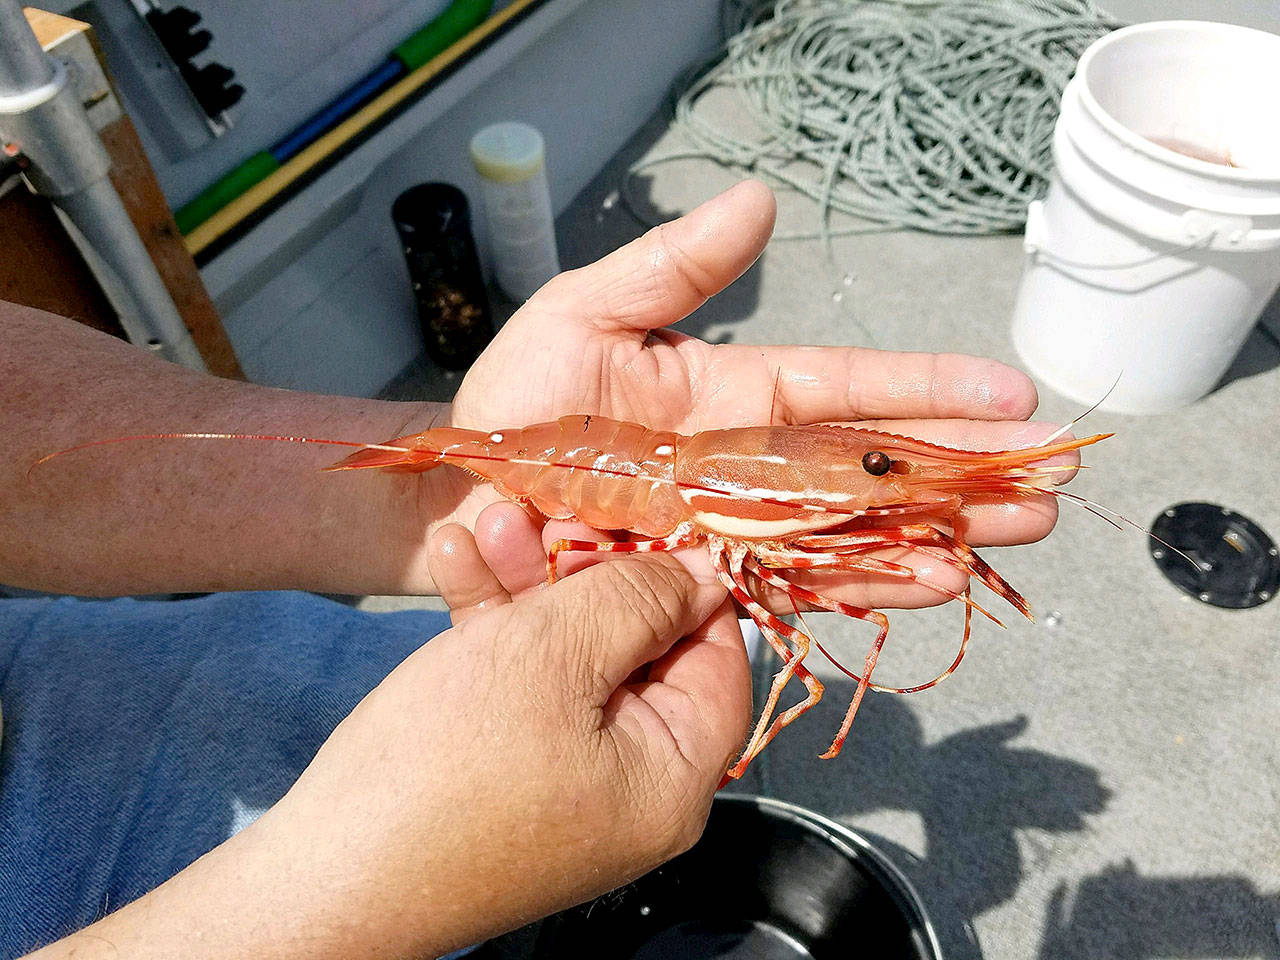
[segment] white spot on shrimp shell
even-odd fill
[[[489,440],[494,443],[502,443],[504,438],[502,433],[495,432],[490,435]]]

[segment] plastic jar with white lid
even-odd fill
[[[524,123],[504,122],[487,126],[475,134],[470,143],[471,158],[480,178],[482,199],[488,220],[495,278],[502,291],[516,302],[523,302],[560,270],[554,230],[554,221],[545,171],[544,141],[538,130]]]

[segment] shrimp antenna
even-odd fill
[[[1122,523],[1145,534],[1192,565],[1196,570],[1200,570],[1200,565],[1191,557],[1138,523],[1112,509],[1090,500],[1080,495],[1056,489],[1045,489],[1014,481],[1012,485],[1030,492],[1042,494],[1046,493],[1067,499],[1081,506],[1089,512],[1109,523],[1118,529],[1122,529]]]
[[[1111,509],[1079,495],[1060,490],[1039,488],[1031,485],[1016,482],[1012,485],[1029,492],[1047,493],[1070,500],[1120,530],[1123,523],[1143,533],[1186,561],[1196,569],[1200,569],[1199,564],[1184,552],[1173,546],[1147,528],[1125,516]],[[1086,417],[1098,409],[1115,390],[1123,376],[1122,369],[1111,386],[1098,401],[1085,411],[1034,446],[1045,446],[1055,441]]]
[[[75,452],[95,447],[140,440],[207,439],[285,442],[304,444],[317,444],[376,449],[394,452],[415,452],[407,448],[390,445],[296,436],[236,433],[206,433],[188,432],[184,433],[161,433],[133,435],[90,441],[60,450],[40,458],[29,467],[25,478],[30,482],[32,470],[56,458]]]
[[[769,423],[772,424],[775,422],[775,414],[780,393],[780,386],[782,374],[782,368],[780,364],[775,373],[775,378],[772,395]]]
[[[1111,386],[1100,399],[1095,402],[1092,406],[1056,431],[1048,437],[1033,446],[1046,446],[1058,439],[1086,417],[1098,409],[1116,389],[1123,375],[1122,369]]]

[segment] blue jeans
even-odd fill
[[[0,708],[4,713],[0,753],[0,957],[14,957],[84,926],[148,891],[245,826],[286,792],[339,721],[404,658],[449,624],[446,614],[421,611],[371,615],[307,593],[242,593],[167,602],[126,600],[0,599]]]

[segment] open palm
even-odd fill
[[[1024,422],[1036,406],[1036,389],[1025,375],[998,362],[974,357],[834,347],[715,345],[664,328],[688,315],[746,271],[763,250],[774,225],[775,201],[765,185],[748,180],[587,267],[561,274],[545,286],[514,315],[464,379],[449,416],[453,425],[485,430],[521,426],[573,414],[594,414],[684,433],[750,424],[879,421],[882,428],[956,446],[991,449],[1031,445],[1054,427]],[[506,505],[485,512],[474,523],[475,544],[446,544],[450,560],[436,582],[456,607],[468,597],[513,596],[542,582],[542,550],[537,529],[519,509]],[[973,507],[966,516],[968,541],[976,545],[1026,543],[1047,535],[1057,517],[1053,499],[1045,496],[1018,506]],[[869,605],[921,605],[945,600],[939,593],[901,582],[865,583],[842,596]],[[962,588],[955,570],[933,561],[935,582]],[[556,524],[542,536],[591,536],[581,528]],[[486,487],[473,495],[498,500]]]
[[[682,218],[660,226],[593,265],[555,277],[518,311],[465,378],[451,414],[454,425],[487,429],[542,421],[569,414],[592,413],[682,432],[771,422],[799,423],[886,418],[976,418],[986,420],[1023,420],[1036,408],[1035,389],[1025,376],[995,361],[956,355],[900,354],[853,348],[769,347],[711,344],[664,328],[689,315],[747,270],[765,248],[775,219],[773,194],[761,183],[747,180]]]

